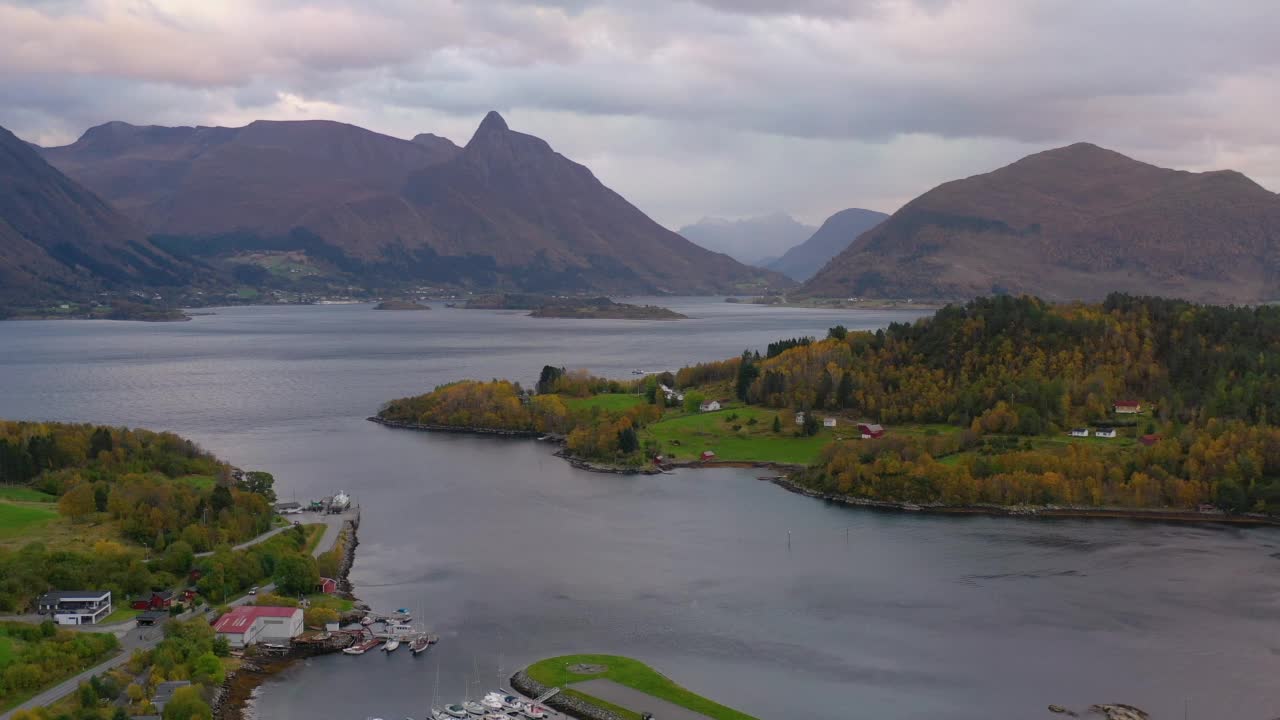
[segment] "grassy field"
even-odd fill
[[[852,437],[857,435],[856,429],[849,424],[835,429],[823,428],[813,437],[796,437],[793,413],[782,411],[783,421],[781,433],[772,431],[773,420],[780,414],[777,410],[754,407],[730,407],[717,412],[674,415],[646,427],[641,434],[642,439],[652,439],[658,442],[664,455],[680,460],[696,459],[705,449],[715,452],[718,460],[729,461],[771,462],[808,465],[817,461],[823,447],[843,436]]]
[[[60,518],[57,512],[39,504],[24,504],[8,502],[0,502],[0,539],[6,539],[29,535],[44,525]]]
[[[580,410],[598,407],[603,410],[614,411],[624,411],[630,408],[647,402],[644,396],[628,394],[602,394],[582,398],[561,396],[562,400],[570,410]]]
[[[566,688],[592,702],[606,704],[573,689],[573,683],[587,680],[604,678],[667,701],[717,720],[756,720],[750,716],[722,705],[689,691],[637,660],[614,655],[571,655],[542,660],[530,666],[526,672],[535,680],[545,685]],[[577,674],[568,669],[575,665],[598,665],[606,667],[603,672],[591,675]],[[628,708],[622,715],[630,720],[639,718],[638,711]]]
[[[0,485],[0,500],[8,500],[18,502],[34,502],[51,503],[56,502],[57,497],[24,486],[16,485]]]

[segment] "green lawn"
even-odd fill
[[[38,502],[51,503],[56,502],[57,497],[25,486],[17,485],[0,485],[0,500],[8,500],[20,502]]]
[[[59,518],[58,512],[36,505],[16,504],[8,502],[0,502],[0,538],[17,537]]]
[[[600,394],[582,398],[566,396],[561,396],[562,400],[570,410],[576,410],[589,409],[598,407],[607,411],[623,411],[639,405],[645,404],[647,401],[643,395],[623,394]]]
[[[354,601],[348,599],[321,593],[314,593],[306,596],[312,608],[330,608],[340,613],[349,612],[354,609]]]
[[[12,639],[6,636],[0,635],[0,670],[2,670],[14,660],[14,644]]]
[[[112,613],[103,620],[101,624],[110,624],[122,622],[135,618],[141,611],[133,609],[127,605],[122,606],[116,606]],[[124,601],[128,602],[127,597]]]
[[[545,685],[566,688],[594,702],[600,702],[586,694],[573,689],[573,683],[587,680],[604,678],[662,699],[717,720],[756,720],[753,717],[719,704],[685,689],[646,665],[634,659],[610,655],[571,655],[542,660],[530,666],[526,672],[535,680]],[[584,675],[571,672],[568,668],[577,664],[606,666],[605,671],[594,675]],[[645,708],[627,708],[626,718],[637,718]]]
[[[817,461],[823,448],[841,436],[853,437],[857,435],[856,428],[847,423],[833,431],[824,427],[812,437],[795,437],[794,415],[789,411],[781,411],[784,419],[781,432],[775,434],[772,429],[773,419],[779,415],[778,410],[755,407],[732,407],[716,412],[677,415],[647,426],[641,434],[642,438],[658,441],[663,453],[678,460],[695,459],[706,449],[715,452],[718,460],[729,461],[769,462],[809,465]],[[735,424],[740,426],[739,430],[732,429]],[[735,413],[738,418],[729,420]],[[756,424],[749,424],[754,417]]]

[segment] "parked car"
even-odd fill
[[[252,596],[256,595],[259,589],[257,586],[253,586],[255,587],[250,588],[247,594]]]

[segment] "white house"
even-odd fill
[[[824,418],[823,423],[824,427],[829,428],[833,428],[837,427],[837,419],[833,417]]]
[[[660,383],[659,387],[663,394],[666,400],[671,401],[683,402],[684,398],[684,394],[677,391],[670,387]]]
[[[1122,400],[1114,403],[1113,409],[1116,414],[1136,414],[1142,412],[1142,405],[1140,401],[1128,400]]]
[[[721,410],[721,403],[717,400],[709,400],[701,403],[699,407],[700,412],[709,412]]]
[[[262,606],[239,606],[226,613],[216,621],[213,627],[216,633],[226,638],[232,648],[244,648],[259,642],[286,643],[303,632],[303,611],[298,608]]]
[[[1101,427],[1096,429],[1094,433],[1097,438],[1114,438],[1118,435],[1116,429],[1111,427]]]
[[[795,425],[803,425],[805,418],[805,412],[797,412],[795,415]]]
[[[70,625],[98,624],[113,612],[111,591],[51,591],[39,597],[37,601],[37,612],[41,615],[52,615],[57,624]]]
[[[1089,429],[1085,428],[1073,428],[1069,433],[1070,436],[1077,437],[1089,437],[1090,433]]]

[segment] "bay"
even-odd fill
[[[0,417],[130,424],[179,432],[240,466],[273,472],[282,498],[304,500],[345,488],[360,502],[363,519],[353,581],[360,597],[380,608],[411,607],[444,639],[425,656],[323,657],[300,664],[263,688],[252,709],[260,719],[421,717],[430,703],[436,665],[441,665],[442,702],[495,686],[501,676],[538,657],[565,652],[616,652],[640,657],[692,689],[763,718],[976,718],[1042,716],[1048,703],[1132,702],[1164,718],[1272,717],[1280,708],[1278,535],[1272,530],[1102,521],[953,518],[873,513],[829,505],[781,491],[748,470],[707,470],[655,476],[599,475],[572,469],[536,442],[393,431],[365,421],[381,402],[462,378],[510,377],[531,384],[545,363],[620,377],[733,355],[783,337],[821,335],[833,324],[870,329],[921,315],[910,311],[823,311],[727,304],[702,297],[657,301],[694,318],[681,322],[551,320],[502,311],[375,312],[366,305],[228,308],[186,323],[160,324],[65,321],[0,323]]]

